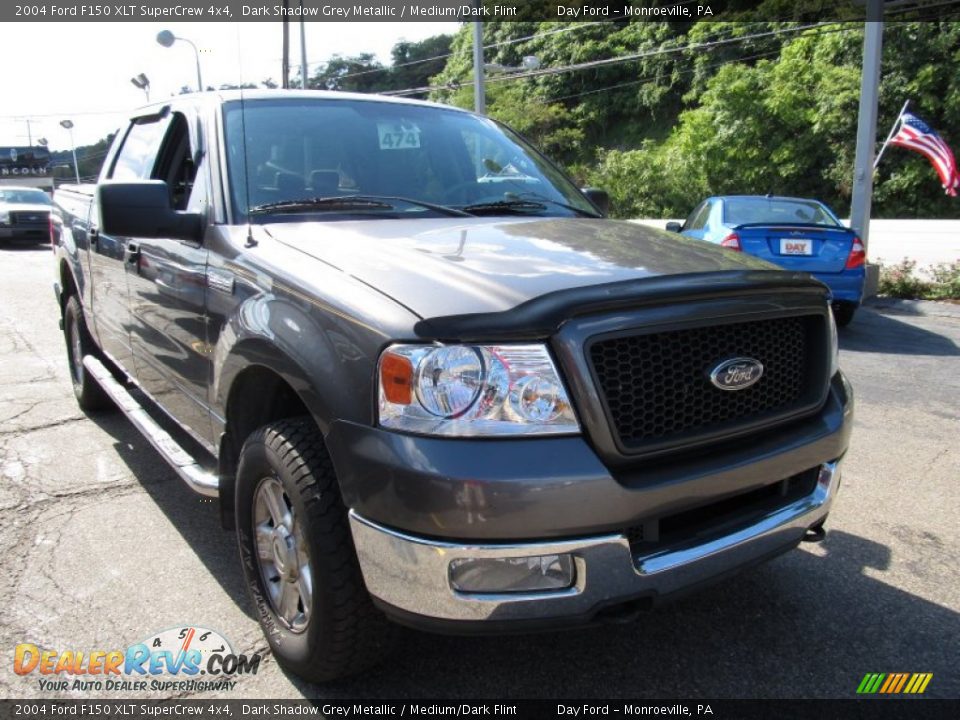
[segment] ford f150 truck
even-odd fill
[[[518,631],[630,617],[646,607],[818,537],[837,490],[852,421],[852,393],[838,366],[837,338],[824,285],[748,255],[604,216],[602,192],[582,190],[513,131],[474,113],[432,104],[341,93],[254,90],[185,96],[140,110],[117,135],[97,184],[57,190],[56,290],[75,395],[85,411],[119,406],[194,491],[219,499],[223,523],[237,530],[241,562],[257,616],[280,663],[318,682],[363,670],[386,651],[395,622],[430,630],[460,633]]]

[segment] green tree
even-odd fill
[[[432,76],[439,74],[445,67],[453,38],[451,35],[442,34],[430,37],[418,42],[399,41],[391,50],[391,65],[383,90],[401,90],[428,86]]]
[[[338,54],[334,56],[308,80],[308,87],[321,90],[332,89],[353,92],[379,92],[385,82],[383,77],[387,69],[378,61],[372,53],[363,53],[359,55],[347,57]]]

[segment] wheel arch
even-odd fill
[[[235,476],[241,449],[247,437],[262,425],[279,420],[302,416],[310,416],[322,435],[326,436],[332,418],[330,408],[305,369],[281,350],[263,339],[249,339],[235,346],[223,368],[218,386],[220,397],[219,407],[223,407],[223,430],[220,436],[219,449],[220,512],[223,526],[232,529],[235,495]]]

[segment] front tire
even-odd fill
[[[64,336],[67,348],[68,364],[73,389],[80,408],[87,412],[92,412],[110,409],[115,406],[94,378],[89,375],[83,365],[83,356],[96,354],[96,349],[87,329],[82,309],[76,296],[70,296],[64,310]]]
[[[260,624],[279,664],[309,681],[324,682],[355,674],[379,662],[389,650],[395,629],[373,605],[362,578],[338,484],[320,432],[309,417],[272,422],[253,433],[243,444],[236,479],[236,523],[241,559],[248,588]]]

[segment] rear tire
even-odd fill
[[[380,661],[390,649],[397,629],[374,606],[364,584],[334,470],[318,428],[309,417],[272,422],[253,433],[243,445],[236,477],[236,527],[245,580],[261,627],[279,664],[312,682],[325,682],[361,672]]]
[[[82,361],[85,355],[96,355],[97,351],[87,329],[82,309],[76,296],[70,296],[64,310],[64,336],[66,344],[69,370],[74,392],[80,408],[88,413],[115,408],[113,403],[94,378],[87,373]]]
[[[840,327],[846,327],[852,320],[857,309],[857,305],[853,303],[843,302],[833,303],[832,308],[836,324]]]

